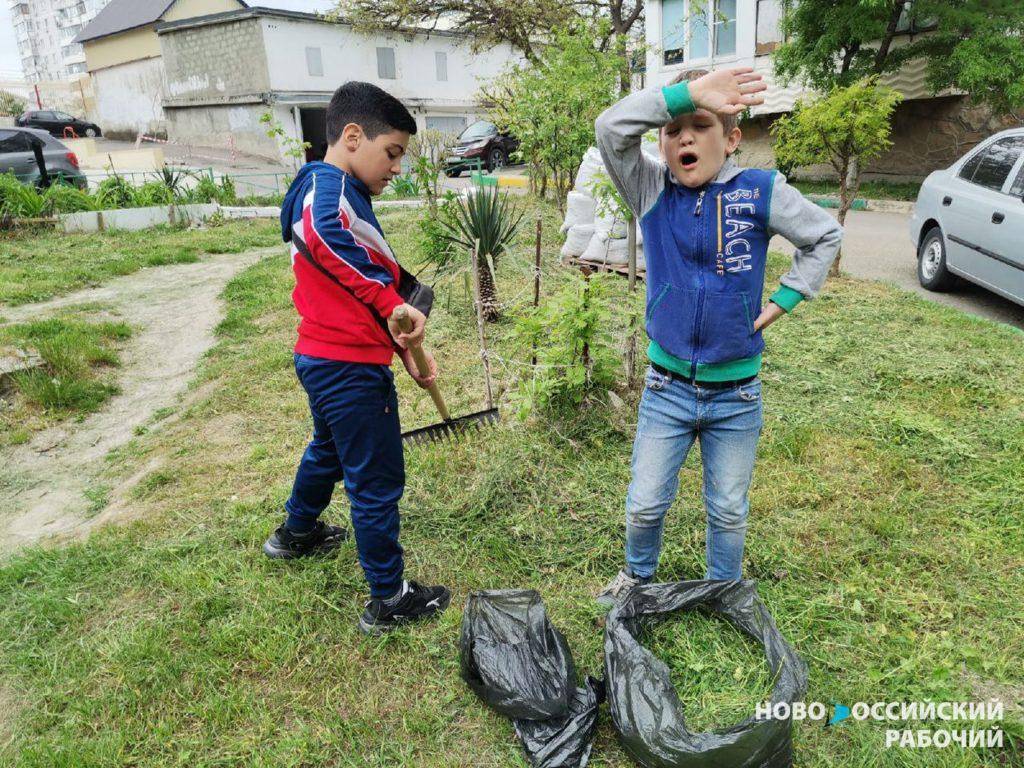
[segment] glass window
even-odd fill
[[[447,56],[445,52],[435,52],[436,79],[443,82],[448,80],[447,65]]]
[[[683,61],[686,37],[685,19],[686,13],[686,0],[664,0],[662,6],[662,45],[664,53],[664,60],[666,64],[677,63]]]
[[[1016,197],[1024,197],[1024,167],[1023,165],[1010,189],[1009,194]]]
[[[697,7],[695,2],[691,5],[692,11],[689,15],[689,32],[687,60],[697,60],[710,58],[710,43],[711,31],[713,24],[709,24],[708,17],[713,13],[710,2],[702,9]]]
[[[716,0],[716,13],[714,19],[715,56],[731,56],[736,54],[736,27],[737,5],[736,0]]]
[[[757,5],[756,36],[756,46],[767,46],[781,42],[783,38],[781,26],[782,18],[782,8],[778,0],[758,0]],[[762,53],[759,49],[756,53]]]
[[[497,133],[497,127],[492,123],[483,120],[472,123],[459,137],[459,141],[465,141],[485,138]]]
[[[968,181],[972,180],[974,174],[981,161],[984,152],[979,151],[974,154],[962,167],[959,173],[960,178]]]
[[[396,79],[395,52],[395,48],[385,47],[376,47],[378,71],[378,77],[382,79]]]
[[[4,153],[27,152],[31,151],[31,146],[25,133],[18,131],[0,131],[0,153]]]
[[[323,69],[322,54],[321,48],[317,47],[305,47],[308,75],[322,77],[324,73]]]
[[[1014,136],[1000,140],[990,146],[982,155],[979,163],[971,181],[989,189],[1000,191],[1010,171],[1024,148],[1024,136],[1020,137]]]

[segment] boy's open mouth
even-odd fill
[[[697,166],[698,160],[698,156],[692,152],[683,152],[680,156],[680,162],[683,170],[692,170]]]

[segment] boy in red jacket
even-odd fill
[[[409,137],[417,131],[413,117],[399,101],[371,83],[348,82],[335,91],[327,111],[328,148],[324,161],[308,163],[300,170],[283,203],[281,217],[283,240],[290,242],[296,283],[292,298],[301,317],[294,357],[296,373],[308,396],[313,420],[313,437],[300,461],[291,496],[285,505],[286,519],[262,546],[266,555],[275,559],[334,554],[348,532],[318,519],[329,503],[336,483],[344,480],[359,557],[372,596],[358,622],[363,633],[378,634],[407,621],[424,618],[446,609],[451,593],[443,586],[428,587],[403,579],[403,551],[399,541],[399,502],[404,490],[404,465],[396,390],[390,366],[396,348],[408,372],[422,388],[431,385],[437,372],[431,357],[431,377],[421,378],[406,348],[422,341],[426,317],[397,293],[402,274],[372,209],[370,197],[381,193],[399,170]],[[404,307],[414,324],[411,332],[402,333],[392,317],[397,307]]]

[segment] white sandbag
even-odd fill
[[[596,202],[589,194],[577,191],[570,191],[567,196],[565,217],[560,231],[565,232],[577,225],[592,224],[595,216]]]
[[[580,261],[598,265],[619,267],[628,265],[628,249],[626,240],[606,239],[595,233],[584,252],[579,257]],[[645,270],[645,263],[642,248],[637,247],[637,270]]]
[[[589,223],[573,226],[568,230],[566,240],[561,249],[561,255],[567,257],[579,257],[585,250],[593,237],[594,231],[594,225]]]
[[[593,183],[595,175],[599,172],[604,171],[604,166],[599,152],[596,147],[591,147],[586,152],[576,175],[573,189],[590,195],[590,185]]]

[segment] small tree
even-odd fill
[[[865,162],[879,155],[891,146],[890,134],[892,113],[902,97],[892,89],[880,86],[870,77],[849,86],[835,88],[826,96],[798,102],[792,113],[777,120],[771,129],[775,139],[774,152],[779,166],[789,167],[827,163],[834,168],[840,179],[840,203],[838,218],[842,225],[860,186],[860,170]],[[830,274],[838,275],[840,260],[837,256]]]
[[[603,26],[578,25],[555,32],[553,43],[544,49],[537,65],[509,70],[484,91],[484,100],[493,104],[491,120],[520,139],[520,150],[534,172],[544,175],[539,192],[544,193],[549,178],[554,187],[558,204],[562,211],[576,171],[586,150],[595,143],[594,120],[614,100],[624,62],[616,52],[604,52],[599,49]]]
[[[19,116],[27,109],[27,105],[25,101],[9,91],[0,90],[0,115],[9,116]]]
[[[407,149],[411,173],[415,180],[419,189],[423,191],[427,201],[429,215],[436,214],[446,150],[455,143],[455,137],[451,134],[433,129],[426,129],[411,137]]]

